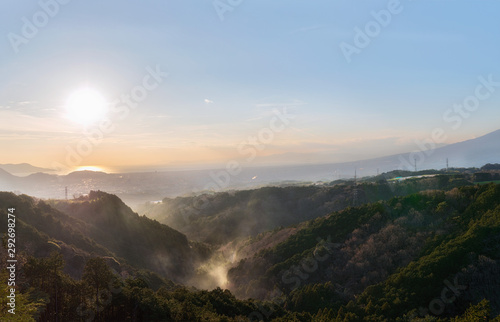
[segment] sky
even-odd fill
[[[61,0],[21,1],[5,0],[0,5],[4,15],[0,21],[0,164],[27,162],[37,166],[67,171],[84,166],[96,166],[112,171],[131,169],[172,169],[225,166],[233,160],[250,165],[326,163],[345,162],[417,150],[419,141],[434,140],[436,128],[441,134],[436,146],[475,138],[499,129],[500,109],[500,38],[499,1],[423,0],[386,1],[210,0],[189,1]]]

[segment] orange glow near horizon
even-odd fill
[[[96,166],[80,166],[74,171],[88,171],[103,172],[107,172],[105,168]]]

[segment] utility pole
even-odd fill
[[[414,161],[415,172],[417,172],[417,161],[415,156]]]
[[[449,172],[449,165],[448,158],[446,158],[446,172]]]
[[[66,185],[65,190],[65,199],[68,200],[68,188]]]

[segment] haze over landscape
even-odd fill
[[[442,128],[441,144],[453,143],[481,136],[498,129],[499,78],[496,3],[486,2],[473,10],[465,0],[453,3],[435,1],[401,2],[373,37],[367,36],[367,46],[347,56],[345,46],[363,42],[356,28],[363,30],[376,20],[371,12],[387,11],[387,1],[374,1],[362,5],[346,1],[326,2],[310,5],[299,1],[243,2],[230,10],[217,9],[211,2],[185,3],[154,1],[142,4],[116,1],[84,3],[73,1],[58,7],[57,14],[30,30],[28,21],[44,8],[36,3],[9,3],[9,14],[0,24],[5,32],[1,67],[0,118],[9,121],[2,126],[2,163],[29,163],[46,169],[60,163],[68,173],[82,166],[97,166],[112,171],[224,166],[232,158],[242,162],[252,157],[251,149],[258,150],[257,156],[249,165],[265,165],[347,162],[418,150],[417,141],[432,139],[432,130]],[[102,105],[96,117],[108,117],[113,131],[104,131],[102,141],[97,133],[87,153],[85,127],[90,134],[99,122],[93,117],[81,117],[94,110],[87,105],[81,114],[72,110],[71,97],[84,89],[92,90],[76,100]],[[283,130],[272,134],[258,134],[270,125],[275,109],[282,113],[286,109],[291,117]],[[476,87],[490,80],[491,85],[479,90],[480,102],[472,111],[453,107],[475,94]],[[145,93],[137,89],[148,75]],[[67,157],[80,148],[80,159]],[[252,144],[248,138],[253,136],[259,138]]]
[[[100,1],[41,0],[37,2],[3,2],[0,69],[0,233],[2,237],[0,283],[0,320],[50,321],[500,321],[500,72],[499,3],[492,1],[385,0],[365,1],[232,0],[188,1]]]

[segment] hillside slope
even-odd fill
[[[418,321],[418,316],[433,315],[425,320],[455,321],[481,321],[500,315],[500,185],[486,184],[473,186],[469,184],[449,190],[431,190],[378,202],[348,207],[297,225],[263,233],[248,240],[233,241],[244,254],[227,275],[230,291],[217,288],[212,291],[196,291],[177,286],[147,272],[139,273],[136,268],[150,268],[182,283],[210,252],[203,245],[191,242],[183,234],[152,220],[134,213],[115,196],[98,191],[78,200],[45,202],[23,195],[0,193],[0,215],[5,218],[7,207],[15,207],[20,269],[19,307],[31,317],[45,321],[91,319],[115,321],[139,320],[240,321],[248,318],[269,321]],[[112,294],[102,307],[98,302],[99,289]],[[425,178],[400,186],[406,189],[425,186]],[[89,269],[99,267],[98,280],[93,284]],[[5,243],[0,252],[0,264],[6,265]],[[168,264],[174,263],[185,269],[184,273]],[[1,296],[8,296],[6,287],[0,289]],[[240,297],[253,297],[248,300],[238,300],[233,295]],[[438,182],[457,182],[438,178]],[[5,269],[0,277],[7,278]],[[88,310],[79,310],[83,304]],[[3,308],[0,317],[6,316]]]
[[[207,194],[192,197],[164,198],[161,203],[145,205],[139,212],[186,234],[190,239],[217,245],[228,243],[239,237],[245,238],[280,227],[293,225],[328,214],[334,211],[338,211],[350,206],[390,199],[395,196],[401,196],[429,189],[442,189],[447,190],[459,186],[471,184],[462,173],[455,175],[439,175],[435,177],[421,178],[399,182],[389,182],[382,180],[375,182],[363,182],[356,185],[351,181],[330,185],[319,185],[279,187],[266,187],[258,189]]]
[[[349,312],[358,317],[349,320],[363,320],[373,315],[393,319],[407,315],[430,314],[448,316],[463,314],[469,305],[487,299],[495,316],[500,314],[500,231],[500,185],[488,185],[457,188],[447,192],[439,191],[430,191],[348,209],[311,221],[283,242],[239,262],[228,274],[231,290],[241,297],[265,298],[270,299],[285,295],[284,308],[315,313],[321,308],[333,309],[335,318],[338,313],[343,317]],[[444,305],[442,312],[429,311],[429,305],[449,282],[461,284],[460,295]],[[321,300],[313,300],[319,292],[325,292]]]
[[[95,255],[115,258],[115,261],[137,268],[149,269],[175,281],[181,282],[193,275],[197,264],[209,255],[210,250],[201,244],[189,242],[185,235],[173,229],[148,218],[137,215],[116,196],[99,191],[90,193],[88,197],[73,201],[40,201],[24,195],[20,196],[10,193],[0,193],[0,203],[3,211],[15,204],[21,234],[19,247],[34,256],[46,256],[54,249],[64,249],[65,258],[68,264],[67,271],[73,276],[77,277],[83,268],[84,259]]]
[[[88,196],[76,201],[55,201],[51,204],[57,209],[73,217],[86,222],[89,227],[87,231],[88,236],[111,251],[135,265],[155,271],[173,280],[183,281],[193,273],[198,263],[209,255],[210,250],[201,244],[189,242],[185,235],[171,228],[156,221],[135,213],[116,196],[100,191],[92,191]]]

